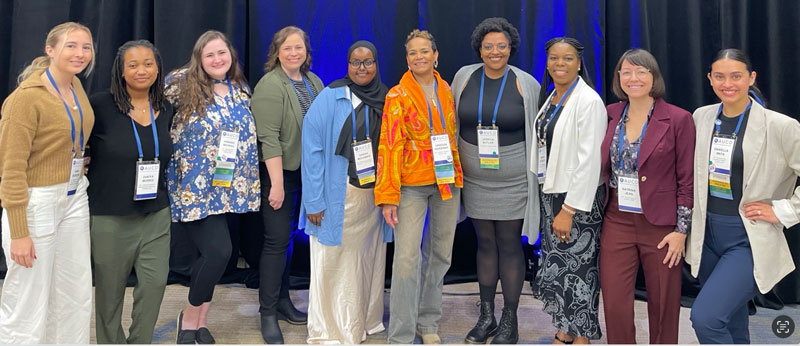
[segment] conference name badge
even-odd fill
[[[452,152],[451,149],[448,134],[439,134],[435,135],[431,134],[431,143],[433,155],[436,180],[439,185],[455,183],[455,177]]]
[[[639,187],[639,181],[638,174],[620,174],[617,175],[617,182],[618,202],[619,210],[625,212],[638,213],[642,213],[641,199]]]
[[[499,157],[499,130],[496,126],[492,127],[478,126],[477,133],[480,168],[487,169],[499,169],[500,160]]]
[[[221,131],[220,140],[218,148],[218,155],[215,161],[216,165],[212,182],[212,186],[223,187],[230,187],[232,183],[234,170],[235,170],[236,155],[238,149],[239,133],[230,131]]]
[[[84,161],[83,157],[74,157],[71,162],[70,174],[67,187],[67,195],[70,196],[75,194],[81,178],[84,167]]]
[[[709,162],[709,193],[714,197],[721,198],[729,200],[733,200],[733,196],[731,186],[731,165],[736,142],[736,138],[722,135],[715,135],[712,140]]]
[[[159,178],[159,171],[160,167],[159,163],[156,159],[155,161],[138,161],[136,164],[136,171],[135,186],[134,201],[153,199],[157,197],[158,184]]]
[[[352,147],[354,160],[356,168],[356,173],[358,177],[360,186],[362,186],[376,181],[374,158],[372,150],[372,144],[370,139],[368,139],[360,142],[354,143]]]

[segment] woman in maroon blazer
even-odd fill
[[[644,270],[648,299],[648,309],[651,344],[677,343],[681,287],[682,260],[684,253],[685,239],[691,224],[691,212],[693,205],[693,157],[695,141],[694,123],[690,113],[663,100],[665,85],[655,58],[646,50],[634,49],[624,53],[617,64],[613,84],[614,94],[623,101],[609,105],[607,110],[610,120],[602,146],[602,178],[610,189],[600,246],[600,277],[609,344],[622,344],[635,343],[634,312],[633,308],[635,280],[640,262]]]

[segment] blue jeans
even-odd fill
[[[388,335],[389,343],[412,344],[416,334],[434,334],[438,332],[438,325],[442,312],[442,295],[443,279],[451,264],[452,249],[460,202],[460,189],[450,185],[454,195],[448,200],[442,200],[437,185],[423,186],[402,186],[401,197],[397,210],[398,222],[394,230],[394,251],[390,297],[390,317]],[[429,227],[425,227],[427,210]]]
[[[705,237],[698,278],[701,284],[701,290],[692,306],[691,317],[692,325],[701,344],[750,344],[748,302],[757,294],[758,290],[753,274],[753,256],[749,240],[740,216],[728,216],[708,213]]]

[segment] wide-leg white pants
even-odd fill
[[[0,299],[0,344],[88,344],[90,340],[90,322],[92,307],[92,283],[90,261],[90,220],[87,194],[88,180],[83,177],[74,196],[67,196],[67,183],[28,189],[30,198],[27,209],[27,222],[36,257],[31,268],[26,268],[11,260],[9,226],[6,212],[2,217],[2,242],[8,268]]]

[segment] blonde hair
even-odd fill
[[[407,37],[405,43],[405,47],[407,51],[408,47],[408,44],[412,39],[417,38],[421,38],[429,40],[431,44],[431,47],[434,52],[437,51],[437,48],[434,36],[429,32],[425,30],[414,29]]]
[[[91,41],[92,58],[83,72],[86,77],[93,71],[95,63],[95,49],[91,31],[87,26],[74,22],[65,22],[54,27],[50,30],[46,38],[45,45],[52,47],[58,51],[64,46],[66,37],[70,33],[75,30],[82,30],[88,33]],[[18,84],[25,80],[36,71],[43,70],[50,66],[51,58],[45,54],[34,59],[31,64],[25,67],[19,75],[17,79]]]

